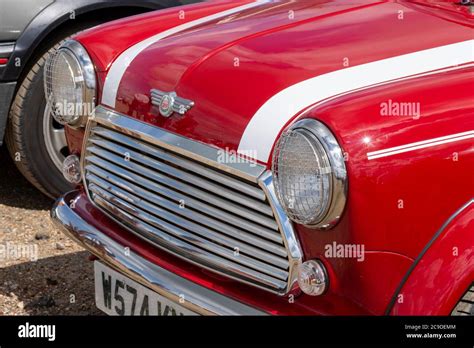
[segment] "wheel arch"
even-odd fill
[[[60,0],[50,5],[44,9],[30,22],[16,42],[14,50],[11,55],[7,65],[1,78],[2,81],[19,81],[31,65],[34,58],[41,54],[51,41],[63,31],[69,27],[73,27],[87,23],[93,23],[101,20],[106,21],[120,18],[130,15],[142,13],[150,10],[163,8],[166,7],[158,3],[166,1],[142,1],[120,0],[111,2],[104,0],[78,0],[73,2]],[[178,0],[173,2],[179,4]]]
[[[4,102],[8,105],[0,109],[0,146],[3,141],[5,126],[13,98],[29,70],[38,58],[45,52],[51,43],[61,36],[68,27],[72,28],[89,23],[94,24],[124,17],[130,15],[142,13],[153,10],[185,4],[187,1],[177,0],[116,0],[112,1],[102,0],[79,0],[73,1],[57,0],[45,8],[30,22],[16,42],[14,49],[0,77],[0,83],[17,83],[11,99]],[[74,20],[70,17],[74,13]]]
[[[472,283],[474,279],[474,250],[471,245],[474,232],[474,221],[472,217],[474,213],[474,199],[470,199],[451,216],[436,233],[417,258],[407,272],[394,294],[392,300],[386,310],[386,314],[399,315],[449,315]]]

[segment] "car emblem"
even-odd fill
[[[158,107],[160,114],[165,117],[169,117],[175,112],[181,115],[183,115],[188,111],[194,106],[194,102],[180,97],[174,92],[165,92],[155,89],[151,89],[151,100],[153,105]]]

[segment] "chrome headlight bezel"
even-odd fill
[[[336,139],[328,127],[318,120],[312,119],[304,119],[296,122],[282,133],[274,148],[272,162],[272,169],[275,185],[275,190],[279,201],[287,215],[293,222],[304,225],[310,228],[326,230],[331,228],[337,224],[344,210],[346,204],[348,183],[347,174],[343,152]],[[319,163],[326,163],[330,166],[323,168],[319,175],[327,175],[329,186],[325,198],[327,203],[321,213],[315,215],[310,219],[300,219],[293,209],[288,206],[289,199],[285,196],[278,168],[279,164],[282,144],[282,140],[293,132],[297,132],[299,136],[307,137],[307,141],[320,150],[314,152],[314,155],[319,157],[314,159]]]
[[[45,64],[44,81],[44,85],[45,95],[53,116],[58,123],[75,128],[84,127],[90,115],[90,111],[96,106],[97,86],[96,72],[92,60],[84,47],[78,41],[72,40],[66,40],[57,51],[49,56]],[[67,54],[76,61],[81,72],[82,92],[82,99],[83,107],[74,109],[81,111],[67,117],[57,112],[54,106],[56,99],[52,90],[53,77],[53,65],[60,54]]]

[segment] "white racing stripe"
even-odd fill
[[[474,131],[469,131],[441,137],[399,146],[377,151],[367,153],[368,160],[391,156],[398,154],[417,150],[430,147],[463,140],[474,138]]]
[[[365,88],[412,76],[416,77],[426,73],[472,62],[474,61],[474,39],[385,59],[324,74],[301,82],[284,89],[265,102],[251,119],[244,132],[239,145],[239,153],[245,154],[250,150],[257,155],[256,159],[266,163],[269,158],[272,147],[283,127],[298,113],[315,104],[323,102],[330,98],[346,94],[356,90]]]
[[[161,40],[177,33],[202,24],[208,22],[221,18],[252,8],[256,7],[268,2],[268,0],[257,0],[251,3],[224,11],[182,24],[164,31],[134,45],[123,52],[113,63],[107,75],[103,89],[102,104],[115,108],[117,93],[121,81],[126,70],[131,63],[143,50]]]

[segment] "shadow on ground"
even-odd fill
[[[36,210],[43,210],[48,209],[52,206],[53,201],[45,196],[26,180],[18,170],[10,157],[5,145],[0,146],[0,204],[20,208]]]
[[[64,255],[51,257],[19,264],[0,269],[0,294],[16,300],[28,315],[98,315],[102,313],[94,305],[93,262],[89,261],[87,252],[77,252]],[[2,314],[2,308],[0,308],[0,314]]]

